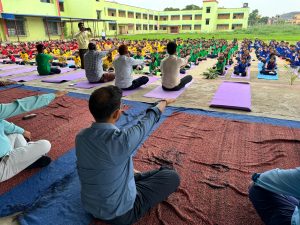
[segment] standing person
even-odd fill
[[[38,53],[36,56],[36,60],[37,68],[39,75],[44,76],[42,75],[47,75],[60,74],[61,72],[61,70],[55,67],[51,67],[51,64],[50,64],[53,60],[53,56],[46,54],[43,53],[45,48],[43,44],[38,44],[36,47]]]
[[[162,77],[162,86],[163,90],[168,91],[177,91],[185,87],[185,85],[192,81],[193,77],[190,75],[186,76],[179,80],[180,68],[183,66],[187,64],[190,57],[189,55],[184,58],[180,58],[176,56],[177,43],[173,42],[169,42],[167,45],[167,51],[169,55],[168,57],[162,60],[160,68],[161,69]]]
[[[106,33],[103,29],[101,34],[102,36],[102,40],[106,40]]]
[[[44,167],[51,163],[51,158],[45,155],[50,151],[51,145],[49,141],[45,140],[41,140],[33,142],[31,140],[31,133],[12,123],[7,122],[5,119],[27,112],[49,105],[56,97],[60,97],[66,94],[66,92],[60,92],[60,91],[55,94],[47,94],[19,99],[14,102],[7,104],[0,104],[0,178],[0,182],[6,181],[27,168]]]
[[[86,63],[85,66],[85,70],[86,76],[89,82],[92,83],[103,83],[112,81],[116,78],[114,73],[104,73],[103,70],[103,65],[102,58],[104,58],[107,54],[107,53],[111,52],[115,50],[115,48],[113,48],[109,51],[97,51],[97,48],[95,43],[89,43],[88,47],[88,51],[85,55],[84,58]]]
[[[77,39],[79,46],[79,53],[81,61],[81,68],[84,69],[84,56],[85,54],[88,50],[88,46],[91,35],[92,37],[92,32],[90,28],[85,28],[83,22],[79,22],[81,23],[78,23],[78,27],[80,31],[75,36],[76,40]]]
[[[180,182],[180,178],[177,172],[171,168],[163,166],[155,170],[139,173],[134,173],[133,159],[136,149],[160,119],[161,115],[165,110],[166,106],[174,102],[174,100],[162,100],[155,106],[146,110],[144,117],[135,125],[129,128],[120,130],[115,124],[119,119],[123,112],[121,104],[122,90],[115,86],[108,86],[95,90],[92,94],[89,100],[89,109],[96,122],[89,127],[81,131],[76,137],[75,146],[76,144],[77,168],[81,185],[81,199],[84,209],[95,217],[110,224],[119,225],[126,225],[135,223],[151,209],[161,202],[167,199],[178,187]]]
[[[143,60],[131,58],[129,54],[128,47],[125,45],[120,45],[118,51],[120,55],[114,62],[115,74],[116,76],[115,85],[123,90],[132,90],[136,89],[145,84],[148,83],[149,79],[148,77],[144,76],[138,78],[134,80],[132,76],[133,68],[133,66],[141,65],[145,64]]]

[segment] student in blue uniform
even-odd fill
[[[234,67],[234,74],[237,75],[242,75],[240,76],[245,77],[247,74],[246,70],[248,66],[248,64],[246,58],[242,58],[240,62],[239,62],[237,66]]]
[[[268,75],[277,75],[276,69],[277,71],[276,56],[274,55],[270,58],[269,62],[264,65],[262,71],[261,69],[261,74]]]

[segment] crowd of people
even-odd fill
[[[299,62],[300,42],[295,45],[273,41],[268,44],[256,39],[254,43],[249,40],[244,40],[239,49],[237,39],[229,43],[225,40],[217,40],[191,39],[185,40],[177,39],[173,41],[163,40],[122,41],[118,39],[89,41],[91,30],[85,28],[84,24],[80,23],[76,41],[62,42],[22,43],[17,46],[9,45],[1,49],[3,58],[19,55],[25,64],[34,58],[40,75],[46,75],[60,73],[59,69],[51,67],[51,63],[62,55],[66,60],[77,56],[81,68],[85,69],[88,81],[92,83],[115,81],[115,86],[108,86],[97,89],[91,95],[89,101],[89,109],[95,120],[91,127],[84,129],[77,135],[75,143],[76,147],[77,167],[81,185],[81,197],[84,209],[97,218],[110,224],[133,224],[142,217],[153,207],[163,201],[177,189],[180,183],[180,176],[173,168],[162,167],[152,171],[140,172],[133,169],[133,158],[137,147],[159,121],[162,114],[167,106],[175,101],[170,99],[161,100],[146,111],[144,117],[135,125],[125,130],[121,130],[115,126],[123,111],[121,100],[123,91],[135,89],[149,82],[149,74],[162,76],[162,88],[166,91],[178,91],[182,88],[194,78],[188,74],[179,80],[179,74],[185,74],[193,65],[197,65],[209,58],[217,59],[216,68],[221,75],[233,62],[238,61],[233,71],[237,75],[246,76],[246,68],[250,66],[252,59],[250,53],[254,48],[257,58],[262,62],[262,73],[271,74],[276,70],[276,56],[288,60],[293,67]],[[46,154],[50,151],[51,145],[47,140],[32,142],[30,132],[12,123],[6,122],[7,118],[43,107],[51,103],[55,98],[63,96],[66,92],[58,92],[54,94],[47,94],[20,99],[9,104],[0,104],[0,182],[6,181],[25,169],[48,166],[51,160]],[[253,175],[251,185],[249,189],[249,197],[262,220],[268,225],[300,224],[300,215],[298,210],[300,195],[300,168],[286,170],[277,169]],[[132,70],[144,71],[146,64],[151,70],[138,78],[133,79]]]

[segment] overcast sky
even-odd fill
[[[295,11],[300,11],[300,0],[219,0],[219,5],[222,7],[234,8],[242,6],[244,2],[248,2],[251,10],[258,9],[260,13],[264,16],[274,16],[277,14],[281,14],[290,12]],[[189,4],[194,4],[202,7],[202,0],[115,0],[113,1],[125,4],[135,6],[157,10],[162,10],[167,7],[183,8]]]

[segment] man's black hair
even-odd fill
[[[177,45],[175,42],[169,42],[167,45],[167,51],[169,55],[172,55],[176,53]]]
[[[38,52],[39,53],[43,53],[44,47],[44,45],[42,44],[38,44],[37,46],[36,44],[36,48]]]
[[[78,28],[80,28],[81,25],[85,25],[84,24],[83,22],[79,22],[78,24]]]
[[[89,109],[94,118],[95,118],[96,122],[105,122],[109,119],[113,112],[114,112],[118,109],[120,109],[121,103],[122,94],[122,90],[115,86],[112,85],[104,87],[98,89],[94,91],[90,97],[89,102]]]
[[[88,49],[91,50],[97,50],[96,44],[92,42],[90,42],[88,46]]]

